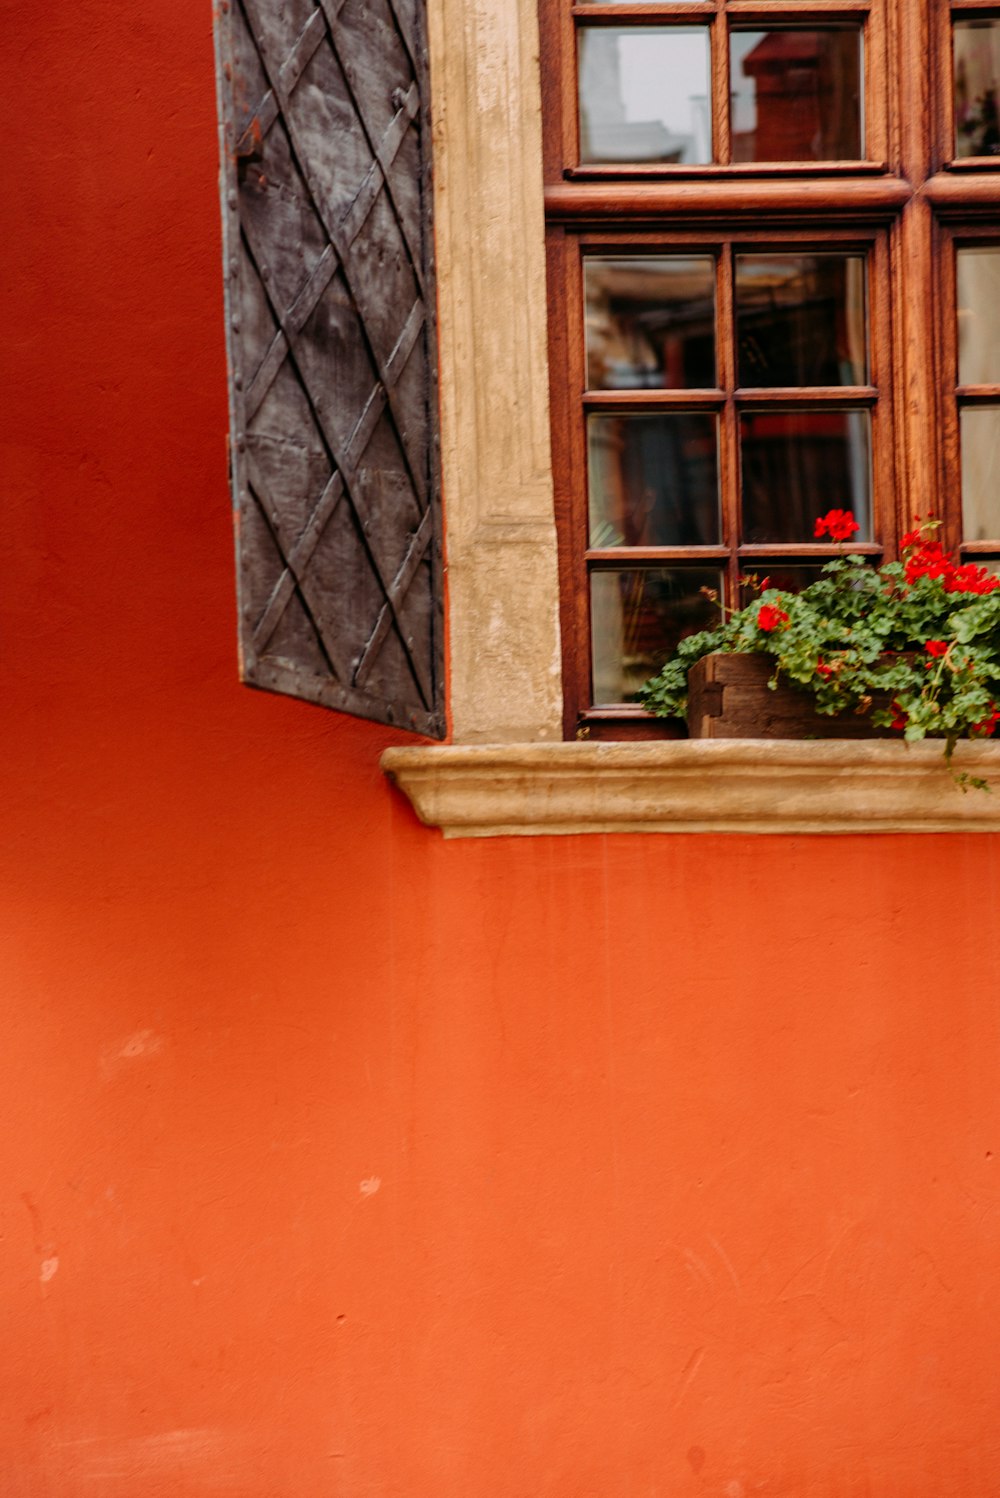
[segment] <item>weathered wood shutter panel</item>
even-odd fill
[[[223,213],[242,675],[247,682],[439,737],[444,735],[441,562],[428,90],[423,0],[218,0],[217,29],[223,144]]]

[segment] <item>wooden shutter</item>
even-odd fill
[[[441,569],[429,122],[423,0],[220,0],[217,11],[226,300],[231,393],[231,448],[236,527],[242,677],[249,683],[441,738],[444,733]]]

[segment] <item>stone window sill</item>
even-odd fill
[[[1000,831],[1000,744],[960,743],[953,759],[955,770],[988,779],[996,789],[961,791],[947,771],[940,742],[909,745],[894,742],[717,740],[700,742],[582,743],[413,747],[394,747],[382,754],[382,769],[410,800],[421,820],[450,837],[628,832],[751,833],[926,833]]]

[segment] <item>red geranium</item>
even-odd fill
[[[987,572],[985,568],[970,563],[953,567],[950,573],[945,576],[944,585],[946,592],[953,593],[962,592],[983,595],[994,591],[1000,584],[1000,579]]]
[[[759,628],[768,634],[780,626],[785,627],[789,622],[789,616],[785,611],[770,604],[762,604],[758,612],[757,623]]]
[[[941,657],[945,655],[949,649],[948,642],[941,640],[929,640],[925,642],[925,649],[930,656],[937,657]]]
[[[849,510],[831,509],[825,516],[818,518],[815,524],[814,537],[819,538],[825,535],[832,541],[841,542],[849,540],[852,535],[859,531],[860,527]]]
[[[903,537],[903,548],[905,553],[904,572],[907,584],[912,584],[924,577],[940,580],[945,592],[951,594],[962,593],[984,596],[1000,587],[1000,578],[990,574],[983,567],[970,563],[955,565],[938,541],[921,541],[918,532],[911,532]]]
[[[890,725],[891,729],[902,731],[907,727],[908,717],[906,713],[901,706],[898,700],[893,700],[891,704],[891,709],[894,715],[893,719]]]

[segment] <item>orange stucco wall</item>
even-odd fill
[[[96,0],[1,5],[5,140],[0,658],[3,798],[0,843],[0,1493],[6,1498],[688,1498],[989,1498],[1000,1493],[1000,1015],[1000,866],[995,838],[605,838],[447,843],[418,824],[376,770],[390,733],[236,685],[208,0],[124,8]]]

